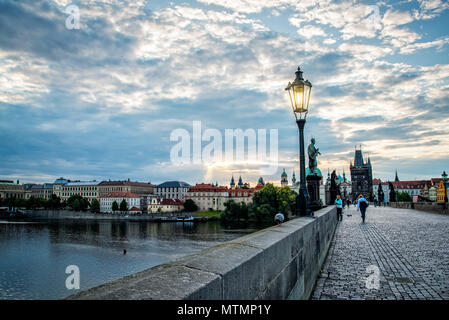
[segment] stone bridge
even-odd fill
[[[216,300],[261,299],[449,299],[449,216],[415,210],[370,206],[367,210],[366,223],[362,225],[360,215],[352,205],[344,210],[343,221],[337,223],[335,207],[327,207],[315,213],[315,218],[303,217],[239,238],[179,259],[76,294],[68,299],[212,299]]]
[[[449,299],[449,215],[432,213],[409,209],[399,209],[387,207],[376,207],[370,206],[367,210],[366,224],[361,224],[360,214],[352,207],[344,209],[343,221],[339,222],[326,260],[322,271],[317,280],[312,299],[385,299],[389,300],[444,299]],[[380,281],[376,283],[376,272]]]

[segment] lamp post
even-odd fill
[[[306,184],[305,162],[304,145],[304,126],[305,126],[312,85],[308,80],[304,80],[300,67],[295,71],[296,77],[293,83],[289,82],[285,90],[288,91],[293,111],[299,131],[300,158],[300,188],[298,198],[299,196],[299,215],[308,215],[312,212],[309,208],[309,199]]]

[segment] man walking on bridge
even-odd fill
[[[357,201],[357,210],[361,209],[360,210],[363,224],[364,222],[365,224],[365,218],[366,208],[368,207],[369,203],[364,197],[362,194],[360,194]]]

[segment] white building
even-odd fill
[[[67,200],[73,195],[79,195],[85,198],[90,202],[94,199],[99,199],[99,181],[72,181],[60,178],[54,182],[53,187],[53,193],[59,197],[60,197],[62,201]]]
[[[390,200],[389,201],[390,194],[389,183],[387,182],[383,182],[379,179],[375,179],[377,178],[373,179],[373,195],[378,201],[379,199],[378,193],[379,191],[379,184],[380,184],[384,195],[384,199],[387,204]]]
[[[107,194],[100,197],[100,212],[107,213],[113,213],[112,205],[115,201],[119,207],[121,202],[125,199],[128,205],[128,210],[134,207],[140,209],[140,196],[132,193],[126,192],[112,192]]]

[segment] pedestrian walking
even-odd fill
[[[366,210],[369,205],[369,202],[364,198],[363,194],[360,194],[357,201],[357,210],[360,210],[362,219],[362,223],[365,223],[365,218]]]
[[[342,221],[342,207],[343,203],[340,195],[337,195],[337,197],[335,201],[335,203],[337,211],[337,221]]]

